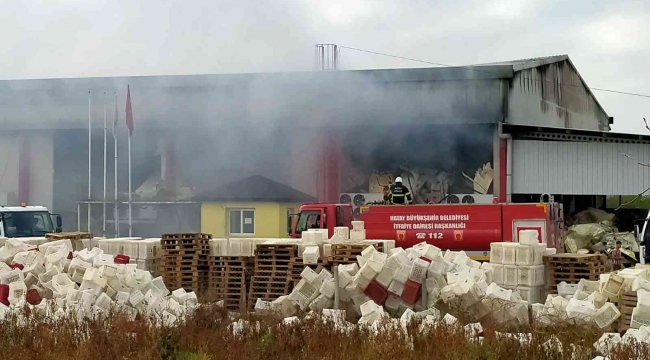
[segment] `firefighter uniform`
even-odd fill
[[[392,184],[389,189],[389,199],[391,203],[396,204],[402,204],[406,205],[412,203],[412,199],[411,194],[409,190],[406,186],[402,184],[401,178],[397,178],[395,184]]]

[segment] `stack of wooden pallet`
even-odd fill
[[[384,252],[384,247],[382,242],[378,242],[374,243],[370,242],[364,242],[362,243],[355,243],[333,244],[331,246],[331,256],[328,257],[328,263],[333,266],[357,263],[357,256],[361,255],[362,251],[369,246],[374,246],[378,252]]]
[[[237,256],[233,257],[225,256],[209,256],[208,295],[217,300],[224,300],[226,309],[235,311],[247,307],[246,289],[249,278],[249,271],[252,267],[252,257],[247,257]]]
[[[606,256],[597,254],[570,254],[560,254],[544,256],[544,262],[546,269],[546,289],[548,294],[557,294],[557,285],[562,282],[570,284],[576,284],[582,279],[594,281],[598,281],[601,274],[606,273]]]
[[[53,241],[60,240],[64,240],[69,239],[72,243],[73,248],[75,251],[79,251],[85,248],[82,240],[89,239],[93,239],[93,234],[89,232],[63,232],[61,233],[50,233],[45,235],[46,239],[53,240]]]
[[[302,279],[301,274],[304,271],[305,267],[309,267],[317,273],[320,273],[321,269],[328,268],[328,264],[327,259],[319,258],[318,263],[314,264],[305,265],[302,257],[295,256],[297,257],[292,258],[289,267],[287,276],[289,280],[287,283],[287,292],[290,293],[295,285]]]
[[[632,291],[628,292],[623,292],[617,300],[617,306],[622,316],[617,320],[617,327],[615,330],[622,333],[630,328],[631,318],[633,309],[637,304],[637,293]]]
[[[283,295],[288,295],[288,290],[287,283],[290,281],[287,275],[291,261],[298,253],[298,245],[288,244],[257,244],[255,251],[255,263],[253,275],[251,279],[248,300],[249,309],[253,309],[258,298],[267,301],[272,301]]]
[[[207,242],[211,239],[211,235],[198,233],[191,234],[164,234],[162,238],[162,256],[159,266],[159,272],[168,287],[174,289],[179,288],[183,288],[188,291],[203,292],[207,283],[209,246]]]

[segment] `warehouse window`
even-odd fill
[[[229,234],[234,235],[255,235],[255,209],[229,209]]]

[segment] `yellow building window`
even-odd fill
[[[229,209],[229,234],[234,235],[255,235],[255,209]]]

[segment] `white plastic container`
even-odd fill
[[[353,229],[354,230],[363,230],[365,229],[363,221],[353,221],[351,222]]]
[[[611,273],[608,278],[601,292],[606,296],[610,298],[617,298],[623,289],[624,279],[615,273]]]
[[[354,229],[350,231],[350,240],[353,241],[364,241],[366,238],[366,230],[364,229],[358,230]]]
[[[539,233],[535,230],[520,230],[518,233],[518,242],[523,245],[533,245],[539,243],[538,235]]]
[[[492,264],[492,281],[497,284],[499,285],[503,285],[504,283],[504,275],[503,277],[504,269],[504,265],[498,264]]]
[[[499,242],[494,242],[490,244],[490,263],[497,264],[502,264],[503,260],[504,252],[503,247],[503,243]]]
[[[512,294],[512,290],[505,289],[500,287],[497,284],[493,283],[487,287],[486,294],[486,296],[506,300],[511,300]]]
[[[591,293],[598,291],[599,291],[599,287],[600,285],[599,281],[592,281],[584,279],[581,279],[578,284],[578,289],[576,290],[584,292]]]
[[[509,243],[505,242],[507,243],[502,243],[503,253],[502,264],[505,265],[516,265],[516,250],[519,245],[520,244],[514,243]]]
[[[558,294],[563,297],[566,296],[570,295],[574,295],[576,293],[578,286],[578,284],[569,284],[565,282],[562,282],[557,285],[558,290]]]
[[[522,299],[526,301],[530,304],[537,304],[541,303],[544,299],[544,286],[534,286],[530,287],[526,286],[518,286],[517,289]]]
[[[534,259],[534,265],[543,265],[543,258],[546,253],[546,244],[541,243],[533,245]]]
[[[518,284],[518,267],[514,265],[504,265],[503,270],[503,283],[506,285],[513,286],[517,286]]]
[[[518,285],[531,287],[536,286],[541,286],[545,284],[545,270],[544,265],[536,265],[532,266],[518,266]]]
[[[642,326],[650,326],[650,313],[645,311],[644,311],[638,307],[634,307],[631,318],[630,327],[636,329],[640,328]]]
[[[523,266],[530,266],[534,265],[535,261],[534,252],[534,247],[527,245],[518,245],[516,248],[516,265]]]
[[[305,264],[318,264],[319,256],[319,247],[317,246],[307,246],[303,252],[302,255],[304,265]]]
[[[346,240],[350,239],[350,229],[347,227],[335,227],[334,230],[334,234],[338,235],[339,236],[343,239]]]
[[[596,312],[594,305],[590,302],[586,301],[582,301],[574,299],[569,300],[566,310],[568,318],[581,318],[585,320],[590,320],[595,316]]]
[[[613,303],[607,302],[601,307],[597,310],[595,316],[594,316],[596,323],[601,329],[609,326],[620,317],[620,312],[617,308]]]
[[[422,284],[426,277],[428,267],[429,263],[421,259],[416,259],[413,263],[409,276],[409,280],[413,281],[419,284]]]

